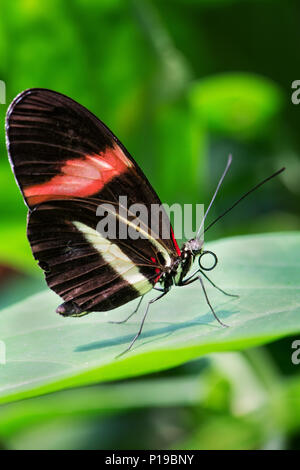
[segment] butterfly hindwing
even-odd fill
[[[163,267],[160,263],[154,246],[146,240],[138,239],[141,249],[134,248],[130,243],[119,244],[118,240],[114,241],[104,237],[94,228],[96,222],[93,210],[89,210],[78,202],[70,201],[54,201],[50,203],[44,203],[31,212],[28,223],[28,236],[35,257],[44,271],[48,285],[67,302],[73,302],[82,311],[101,311],[115,308],[149,291],[155,283],[159,273]],[[156,262],[147,262],[153,258]]]

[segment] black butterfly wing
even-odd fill
[[[142,294],[153,286],[163,271],[180,253],[167,216],[163,212],[157,227],[157,232],[161,231],[163,223],[169,231],[170,236],[162,240],[157,233],[153,235],[144,219],[140,224],[145,238],[118,240],[107,240],[96,231],[99,220],[96,213],[97,206],[102,203],[111,203],[117,211],[111,217],[116,217],[119,225],[125,225],[132,215],[125,211],[127,222],[120,217],[119,195],[126,195],[128,208],[135,203],[143,204],[150,210],[152,204],[160,204],[160,200],[143,173],[124,147],[105,125],[86,109],[66,96],[45,89],[30,89],[20,94],[12,103],[7,114],[6,129],[8,150],[15,176],[29,210],[28,227],[28,236],[34,255],[44,270],[48,285],[68,303],[64,313],[69,314],[85,310],[110,310]]]
[[[134,245],[126,240],[114,242],[102,236],[95,228],[95,206],[86,202],[81,205],[78,201],[64,200],[44,203],[30,213],[28,224],[28,237],[35,257],[44,271],[48,285],[67,302],[58,312],[65,314],[77,314],[83,311],[100,311],[113,309],[147,292],[152,288],[163,268],[159,263],[159,258],[154,247],[150,242],[145,249],[145,240],[139,239],[135,241]],[[151,257],[157,262],[150,263],[147,256]]]

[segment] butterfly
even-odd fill
[[[218,317],[210,303],[203,282],[204,278],[226,295],[231,295],[216,286],[203,271],[213,269],[218,262],[216,254],[203,249],[203,223],[231,163],[230,157],[196,236],[179,247],[169,219],[162,206],[159,198],[144,174],[127,150],[102,121],[74,100],[57,92],[45,89],[33,88],[20,93],[9,107],[6,119],[6,133],[8,154],[16,180],[28,209],[27,232],[33,255],[44,272],[47,285],[65,301],[55,311],[64,316],[81,316],[91,312],[111,310],[139,297],[138,307],[122,322],[127,321],[138,309],[145,294],[152,289],[159,291],[158,295],[148,302],[138,331],[125,352],[129,350],[140,335],[151,304],[166,295],[173,285],[185,286],[199,280],[212,314],[222,326],[226,326]],[[139,237],[107,237],[103,231],[98,230],[99,220],[97,209],[102,203],[114,208],[105,214],[116,221],[119,230],[130,227],[132,231],[139,231]],[[161,214],[154,234],[143,219],[137,225],[133,220],[129,208],[138,202],[148,209],[153,205],[160,207]],[[207,254],[212,255],[213,263],[210,267],[205,267],[201,260]],[[198,258],[198,269],[191,275],[190,271],[194,260]],[[240,200],[262,184],[283,170],[283,168],[244,195]],[[120,202],[120,195],[126,196],[127,204],[126,209]],[[160,237],[160,231],[167,228],[168,237]],[[212,225],[236,205],[239,201],[215,220]]]

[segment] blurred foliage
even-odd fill
[[[233,154],[233,165],[210,215],[210,221],[260,180],[283,165],[287,167],[286,172],[246,200],[209,232],[209,239],[239,234],[292,230],[300,228],[300,159],[299,108],[291,103],[291,82],[298,78],[299,2],[295,0],[285,3],[278,0],[101,0],[72,0],[58,1],[18,0],[11,2],[0,1],[0,79],[6,83],[7,106],[17,93],[29,87],[45,87],[67,94],[94,112],[116,133],[143,169],[164,203],[208,202],[229,153]],[[74,391],[77,405],[69,413],[57,410],[52,420],[42,419],[55,401],[55,395],[41,398],[42,402],[18,402],[0,411],[0,437],[3,448],[135,448],[298,448],[300,443],[299,386],[296,367],[290,361],[290,340],[276,342],[259,352],[260,356],[251,361],[240,355],[228,356],[226,371],[215,372],[215,358],[209,358],[205,366],[210,378],[202,377],[202,368],[193,371],[208,390],[205,400],[200,392],[194,404],[181,401],[184,393],[167,408],[165,402],[143,403],[140,410],[129,410],[122,401],[123,391],[116,400],[114,416],[104,416],[95,408],[83,413],[86,389]],[[20,274],[1,279],[1,309],[41,289],[44,283],[32,257],[26,238],[26,210],[9,166],[3,130],[0,137],[0,263]],[[247,390],[236,391],[236,381],[228,371],[236,367],[238,360],[240,373],[260,376]],[[6,106],[0,104],[0,128],[4,129]],[[188,364],[173,371],[178,379],[192,366]],[[133,397],[144,383],[130,381]],[[246,396],[253,409],[236,407]],[[172,388],[172,371],[162,377]],[[68,402],[68,396],[61,395],[59,403]],[[253,399],[263,394],[265,400]],[[99,388],[99,401],[103,392]]]
[[[190,97],[191,105],[198,116],[198,120],[206,126],[207,130],[216,133],[226,135],[230,137],[248,139],[252,137],[258,139],[261,134],[265,136],[267,124],[275,118],[280,108],[281,96],[278,89],[268,80],[248,74],[228,74],[208,78],[195,83],[191,88]]]

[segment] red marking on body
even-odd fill
[[[175,237],[172,227],[170,227],[171,231],[171,234],[172,238],[176,251],[179,257],[180,255],[181,257],[181,251],[175,238]]]
[[[40,184],[29,186],[24,191],[25,196],[30,206],[38,204],[50,200],[54,200],[60,198],[83,197],[87,197],[97,193],[110,181],[115,177],[125,172],[128,167],[132,166],[132,162],[128,159],[116,143],[113,148],[109,148],[100,154],[86,155],[81,159],[71,159],[66,161],[62,167],[59,174],[53,177],[50,181]]]

